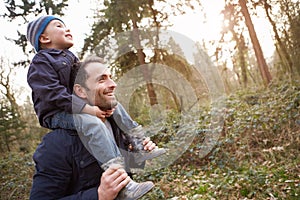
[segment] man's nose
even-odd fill
[[[109,79],[109,87],[116,88],[117,84],[111,79]]]

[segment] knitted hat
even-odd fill
[[[62,20],[54,16],[48,15],[47,16],[43,16],[38,18],[37,19],[30,22],[27,27],[27,40],[30,42],[37,52],[40,50],[39,39],[40,35],[43,33],[47,26],[51,21],[55,19],[60,21],[63,22]]]

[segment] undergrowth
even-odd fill
[[[165,169],[148,174],[141,180],[146,180],[153,179],[156,183],[157,189],[143,199],[241,199],[300,199],[300,87],[296,85],[285,84],[283,85],[272,85],[266,90],[242,91],[228,97],[227,102],[224,125],[221,136],[212,151],[206,157],[199,157],[198,153],[203,146],[203,133],[199,132],[189,149],[171,166]],[[203,128],[200,121],[199,127]]]

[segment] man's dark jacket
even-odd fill
[[[100,183],[100,179],[103,172],[95,158],[86,150],[76,132],[74,131],[62,129],[56,129],[44,136],[42,141],[37,148],[33,156],[33,158],[35,163],[36,171],[33,178],[33,184],[31,189],[30,198],[31,200],[66,199],[93,199],[98,200],[97,189]],[[114,134],[116,142],[120,148],[127,149],[128,143],[120,130],[116,125],[113,120],[109,118]],[[131,162],[131,156],[125,152],[125,156],[127,163]]]

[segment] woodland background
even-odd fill
[[[157,187],[143,199],[300,199],[300,83],[300,2],[291,0],[226,0],[222,15],[224,19],[224,25],[219,41],[204,41],[200,44],[207,53],[221,77],[226,91],[226,111],[221,136],[209,154],[200,159],[198,154],[204,145],[205,135],[211,124],[207,119],[211,114],[210,105],[201,107],[201,111],[194,116],[198,123],[194,124],[196,135],[192,143],[182,156],[167,168],[134,178],[153,180]],[[19,38],[6,38],[21,49],[27,59],[22,59],[17,62],[11,62],[9,58],[1,57],[0,84],[0,157],[0,199],[28,199],[34,168],[32,155],[41,138],[48,130],[41,128],[38,123],[29,97],[21,104],[16,100],[21,92],[14,88],[12,79],[18,69],[27,67],[34,52],[23,34],[16,28]],[[182,14],[197,9],[201,11],[201,0],[170,1],[162,0],[109,0],[95,1],[98,6],[91,14],[94,20],[80,53],[80,58],[94,51],[101,55],[106,55],[105,42],[106,37],[113,38],[120,32],[154,27],[167,28],[171,23],[168,17]],[[158,97],[164,99],[163,103],[171,109],[163,130],[153,138],[162,147],[173,137],[179,122],[178,115],[181,111],[180,101],[166,89],[149,82],[135,93],[131,103],[134,108],[131,114],[140,124],[147,124],[149,108],[158,104]],[[149,49],[154,49],[151,53],[128,46],[128,52],[117,59],[113,65],[115,76],[120,77],[130,69],[149,62],[167,65],[185,76],[196,91],[206,91],[207,87],[202,81],[197,80],[193,72],[194,66],[184,59],[164,49],[155,49],[153,44],[149,43]],[[44,13],[62,16],[68,7],[68,0],[43,0],[39,1],[25,0],[21,1],[5,0],[6,11],[0,14],[7,21],[28,23],[27,17]],[[271,26],[275,51],[271,60],[266,61],[251,19],[258,14],[268,19]],[[205,95],[199,92],[199,99],[206,99]],[[140,36],[136,36],[137,42],[144,42]],[[151,80],[147,72],[143,78]],[[170,41],[170,45],[176,46],[175,42]],[[209,53],[213,45],[214,53]],[[159,38],[155,38],[155,42],[159,42]]]

